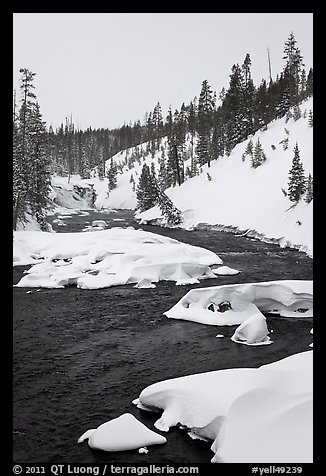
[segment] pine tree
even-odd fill
[[[243,85],[242,89],[243,99],[243,118],[242,125],[243,129],[243,134],[245,138],[253,133],[253,115],[254,103],[255,89],[252,78],[251,73],[251,59],[249,54],[247,53],[244,61],[242,67],[242,73]]]
[[[181,185],[184,179],[183,166],[183,157],[182,157],[184,145],[184,136],[178,132],[178,123],[177,125],[178,111],[175,112],[174,117],[172,114],[171,108],[169,108],[167,119],[167,136],[168,150],[167,155],[166,174],[169,186]]]
[[[28,193],[28,200],[31,212],[36,218],[42,230],[46,230],[47,226],[45,218],[45,212],[49,204],[49,197],[51,181],[51,168],[49,159],[46,151],[47,139],[47,134],[45,124],[42,120],[39,104],[36,102],[31,119],[30,130],[31,139],[29,160],[31,167],[30,175],[31,175],[30,189]]]
[[[135,178],[134,180],[133,174],[131,174],[129,182],[132,186],[132,191],[134,192],[136,189]]]
[[[308,121],[308,123],[309,127],[313,127],[313,114],[312,110],[309,110]]]
[[[157,203],[158,197],[158,188],[155,177],[152,176],[149,166],[147,164],[143,164],[142,170],[139,181],[136,191],[137,203],[137,207],[140,211],[144,211],[152,207]]]
[[[212,126],[213,112],[215,107],[213,95],[211,88],[207,80],[203,80],[198,105],[198,140],[196,152],[198,157],[198,161],[200,166],[204,165],[206,162],[210,168],[211,156],[210,158],[211,148],[211,140]]]
[[[298,104],[296,104],[293,108],[293,117],[294,121],[296,121],[300,119],[302,115],[301,112],[301,110]]]
[[[288,196],[290,200],[294,202],[298,202],[302,195],[305,193],[306,189],[305,179],[303,166],[300,160],[300,154],[297,142],[294,151],[294,155],[291,168],[289,172],[288,191]]]
[[[266,156],[263,150],[262,145],[260,142],[259,137],[254,147],[251,163],[253,168],[257,168],[259,166],[266,160]]]
[[[263,128],[267,128],[268,121],[270,123],[270,109],[271,107],[270,103],[270,99],[267,88],[266,81],[263,79],[255,94],[253,104],[253,113],[254,131]]]
[[[289,90],[290,100],[290,107],[298,103],[300,98],[300,89],[301,75],[302,69],[304,65],[302,59],[301,53],[298,47],[296,46],[297,42],[294,35],[292,31],[285,43],[284,50],[284,54],[283,58],[286,62],[284,69],[284,77],[286,81]]]
[[[306,84],[305,97],[307,98],[313,95],[313,70],[314,69],[310,68],[307,78]]]
[[[248,124],[247,109],[245,103],[243,76],[243,72],[239,65],[235,64],[232,68],[230,79],[229,88],[226,93],[222,106],[223,119],[226,129],[225,139],[226,139],[225,149],[228,155],[236,144],[244,140],[248,135]]]
[[[248,155],[252,156],[253,154],[254,147],[253,142],[253,141],[251,138],[246,145],[245,154]]]
[[[305,202],[309,204],[313,199],[313,179],[310,173],[309,173],[306,186],[306,191]]]
[[[110,163],[110,165],[107,171],[106,175],[108,179],[108,187],[109,191],[111,191],[117,187],[117,175],[118,171],[117,170],[117,166],[113,158],[111,158]]]
[[[169,226],[175,226],[180,224],[182,220],[181,215],[181,213],[179,209],[173,205],[173,203],[170,198],[166,195],[166,193],[161,190],[158,195],[158,205],[160,209],[162,214],[165,218]]]
[[[33,81],[36,74],[31,72],[25,68],[19,70],[22,75],[21,80],[21,90],[22,98],[19,113],[17,116],[14,106],[13,151],[13,184],[14,216],[13,225],[15,230],[17,221],[24,221],[27,212],[33,214],[36,218],[42,229],[46,229],[45,214],[49,201],[51,168],[47,153],[47,134],[45,124],[42,119],[40,108],[33,90],[34,88]]]

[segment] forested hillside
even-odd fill
[[[218,93],[204,79],[199,90],[199,95],[188,104],[182,103],[178,110],[170,110],[164,119],[159,101],[152,111],[145,114],[143,121],[127,124],[118,129],[77,130],[71,116],[55,130],[44,123],[34,89],[33,81],[35,74],[26,69],[21,69],[21,87],[19,104],[15,93],[13,121],[13,182],[14,186],[13,201],[13,225],[15,230],[18,221],[23,222],[27,212],[35,216],[42,229],[46,229],[46,211],[51,202],[51,177],[56,175],[69,178],[76,173],[83,179],[91,180],[95,177],[108,180],[107,195],[117,187],[118,177],[138,164],[143,166],[138,179],[129,174],[129,179],[137,198],[137,207],[140,212],[158,204],[174,225],[181,221],[181,217],[165,191],[171,187],[180,187],[186,180],[200,175],[204,169],[209,181],[209,170],[218,159],[230,156],[236,145],[245,141],[259,131],[265,131],[271,121],[282,118],[298,120],[305,113],[311,127],[313,123],[312,109],[301,110],[300,103],[313,95],[313,70],[305,71],[303,60],[295,38],[291,32],[284,46],[284,69],[274,78],[264,78],[257,87],[252,80],[250,53],[246,54],[242,64],[234,64],[231,70],[229,84]],[[248,156],[253,151],[252,167],[257,168],[265,159],[259,142],[251,145],[249,140],[247,150],[242,153]],[[147,156],[158,157],[153,168],[143,162]],[[118,152],[124,153],[124,162],[116,160]],[[298,201],[302,195],[293,193],[294,200]],[[312,174],[309,179],[312,185]]]

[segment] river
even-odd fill
[[[235,344],[229,339],[235,330],[234,326],[217,327],[166,318],[163,313],[175,304],[190,288],[214,285],[287,279],[312,279],[313,260],[303,253],[296,250],[221,231],[207,230],[190,231],[137,224],[130,209],[113,212],[90,212],[87,216],[73,215],[63,221],[68,225],[62,228],[53,223],[54,230],[60,232],[77,232],[96,219],[106,220],[109,226],[130,226],[172,237],[180,241],[207,248],[217,253],[227,266],[240,270],[240,274],[206,280],[197,285],[178,286],[170,282],[160,282],[155,289],[136,289],[131,285],[95,290],[82,290],[72,286],[64,289],[33,289],[29,292],[23,288],[13,288],[13,457],[15,463],[118,463],[184,464],[208,463],[213,456],[209,443],[192,439],[182,430],[175,428],[164,434],[168,441],[165,445],[150,446],[148,454],[140,454],[136,451],[109,453],[90,449],[86,442],[77,445],[77,440],[84,432],[126,412],[130,412],[151,429],[159,414],[149,413],[135,407],[132,402],[146,386],[161,380],[207,371],[236,367],[256,367],[310,349],[312,318],[282,318],[270,315],[266,316],[268,328],[273,330],[273,345],[253,347]],[[13,283],[18,283],[26,267],[16,266],[13,272]],[[225,339],[216,339],[216,333],[224,333]]]

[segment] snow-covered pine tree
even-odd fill
[[[258,87],[254,96],[253,105],[253,111],[254,131],[262,128],[266,128],[268,123],[270,122],[271,108],[270,99],[267,88],[266,80],[262,80],[261,84]]]
[[[147,164],[143,164],[142,170],[136,190],[137,204],[137,210],[144,211],[152,207],[157,203],[158,197],[158,188],[155,177],[152,176],[149,166]]]
[[[247,53],[241,69],[242,69],[243,89],[242,87],[243,101],[243,121],[242,119],[243,134],[245,138],[253,133],[253,115],[254,103],[255,89],[251,74],[251,59],[249,54]]]
[[[298,202],[303,194],[305,193],[306,189],[306,182],[304,174],[304,170],[302,162],[300,160],[300,153],[297,142],[294,149],[294,156],[292,162],[292,166],[289,172],[288,191],[288,196],[290,200],[294,202]]]
[[[47,141],[47,136],[45,124],[42,120],[40,109],[33,91],[34,87],[33,82],[36,73],[34,73],[23,67],[20,71],[22,75],[21,80],[21,92],[22,98],[18,117],[14,119],[13,178],[13,188],[14,214],[13,227],[16,228],[17,220],[24,221],[26,212],[33,213],[42,229],[46,229],[45,216],[45,210],[48,204],[50,189],[50,165],[46,151]]]
[[[293,119],[296,121],[300,119],[302,115],[301,110],[298,104],[296,104],[293,108]]]
[[[117,166],[113,158],[111,158],[110,163],[110,165],[107,171],[106,175],[109,183],[108,184],[109,191],[111,191],[117,187]]]
[[[182,220],[181,215],[181,213],[179,209],[173,205],[173,203],[169,197],[168,197],[164,191],[160,190],[158,196],[158,205],[160,209],[162,214],[165,218],[167,222],[168,226],[176,226],[180,224]]]
[[[284,54],[283,58],[286,62],[284,69],[284,76],[287,82],[290,94],[290,106],[298,104],[300,97],[300,92],[301,74],[303,66],[304,66],[302,57],[299,48],[296,46],[297,42],[292,31],[285,43],[284,50]]]
[[[182,156],[184,144],[184,136],[178,134],[178,124],[174,121],[174,117],[177,121],[178,116],[178,112],[176,110],[173,118],[171,107],[168,112],[167,121],[167,139],[168,147],[166,169],[166,174],[169,186],[182,185],[184,178],[183,167],[183,163]]]
[[[259,166],[266,160],[266,156],[263,150],[262,145],[258,137],[256,144],[255,144],[252,157],[251,162],[253,168],[257,168]]]
[[[309,172],[308,178],[306,184],[306,194],[305,199],[304,199],[306,203],[310,203],[313,199],[313,178]]]
[[[51,166],[46,147],[47,143],[47,133],[45,123],[42,119],[39,104],[36,102],[31,119],[30,132],[31,136],[29,162],[30,160],[31,174],[31,178],[30,189],[28,193],[28,202],[32,213],[36,218],[42,230],[44,231],[48,229],[48,225],[46,223],[46,210],[49,204],[49,198],[51,182]]]
[[[211,155],[211,138],[212,134],[213,112],[215,108],[215,104],[212,90],[206,79],[202,83],[201,90],[198,103],[198,113],[197,117],[198,121],[198,139],[196,151],[198,158],[198,162],[200,166],[204,165],[206,162],[210,168]]]
[[[131,174],[129,182],[132,186],[132,191],[134,192],[136,188],[135,180],[133,176],[133,174]]]
[[[251,157],[253,156],[254,146],[253,141],[254,140],[250,139],[247,144],[245,150],[245,155],[249,155]]]
[[[168,182],[166,167],[165,160],[162,155],[158,162],[159,163],[158,180],[158,184],[160,189],[163,190],[167,189],[169,186],[169,180]]]
[[[308,121],[308,123],[309,127],[313,127],[313,111],[311,110],[309,110]]]
[[[190,133],[190,151],[191,165],[190,170],[191,175],[189,176],[195,176],[196,174],[196,161],[194,151],[194,141],[196,133],[197,125],[197,112],[196,97],[195,100],[190,102],[188,109],[187,119],[188,123],[188,130]]]

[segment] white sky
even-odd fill
[[[143,121],[145,112],[151,112],[159,101],[165,117],[170,106],[179,109],[182,103],[188,104],[195,96],[199,97],[202,81],[206,79],[217,94],[228,86],[232,65],[236,63],[242,64],[247,52],[251,55],[253,77],[256,87],[268,74],[267,47],[270,51],[273,78],[282,71],[284,64],[283,55],[284,45],[290,33],[293,32],[302,55],[306,70],[313,66],[313,13],[13,13],[13,89],[19,90],[20,68],[27,68],[37,74],[34,83],[44,120],[55,128],[72,115],[73,121],[80,129],[104,127],[111,129],[139,119]]]

